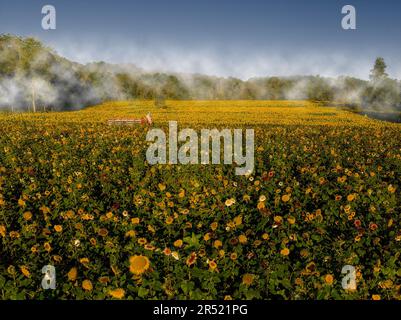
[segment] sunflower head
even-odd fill
[[[125,290],[120,288],[118,288],[114,290],[110,290],[109,293],[113,298],[117,299],[121,299],[123,298],[125,294]]]
[[[137,255],[130,257],[129,261],[130,263],[130,272],[136,275],[140,275],[147,271],[148,270],[150,266],[150,262],[148,258],[145,256],[140,255]]]
[[[248,274],[243,275],[242,282],[244,285],[249,286],[253,283],[254,277],[254,275],[252,274],[246,273]]]

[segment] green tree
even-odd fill
[[[386,72],[387,65],[382,57],[378,57],[375,62],[373,69],[371,70],[370,79],[371,80],[369,85],[366,89],[363,95],[363,101],[364,105],[373,109],[378,110],[393,110],[399,107],[400,103],[400,94],[399,87],[397,81],[389,78]]]
[[[370,80],[375,82],[378,81],[379,81],[388,77],[388,75],[386,72],[387,65],[382,57],[378,57],[375,62],[373,69],[371,71],[370,76]]]
[[[315,101],[332,101],[334,97],[334,91],[332,87],[324,78],[322,78],[318,75],[318,76],[309,78],[308,85],[307,84],[306,92],[308,99],[308,100]]]

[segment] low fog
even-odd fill
[[[391,79],[391,75],[399,72],[396,65],[389,65],[390,76],[384,80],[373,83],[368,79],[376,57],[352,61],[344,55],[334,54],[313,54],[299,53],[288,57],[278,54],[228,51],[222,54],[212,50],[202,49],[196,51],[188,49],[178,50],[168,46],[160,46],[152,50],[139,46],[127,46],[122,50],[115,46],[104,46],[105,50],[99,50],[96,46],[76,44],[56,47],[59,53],[35,40],[4,35],[0,39],[0,108],[10,110],[69,110],[78,109],[107,100],[144,99],[153,99],[160,96],[167,99],[276,99],[329,101],[365,107],[368,100],[365,96],[369,90],[380,93],[381,105],[369,103],[369,108],[375,110],[385,107],[387,111],[399,109],[400,81]],[[106,62],[95,62],[101,60]]]

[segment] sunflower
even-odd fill
[[[109,296],[110,294],[113,298],[117,299],[121,299],[123,298],[125,294],[125,290],[120,288],[116,288],[118,289],[112,290],[109,291]]]
[[[301,257],[305,258],[309,256],[309,251],[305,249],[302,249],[300,252]]]
[[[283,220],[283,217],[281,216],[276,216],[275,215],[274,220],[277,224],[281,224]]]
[[[52,257],[54,261],[59,263],[60,262],[62,261],[62,257],[58,255],[55,255]]]
[[[261,245],[262,243],[262,241],[260,240],[255,240],[253,244],[256,248],[257,247]]]
[[[100,277],[99,277],[98,281],[103,284],[108,284],[106,283],[110,282],[110,278],[106,276],[102,276]]]
[[[15,231],[11,231],[9,234],[9,235],[12,239],[16,239],[20,238],[20,236],[19,232]]]
[[[175,260],[179,260],[179,256],[178,252],[174,251],[171,253],[171,255]]]
[[[249,286],[253,283],[254,277],[254,276],[255,275],[251,274],[248,273],[244,275],[242,279],[242,283],[247,286]]]
[[[291,251],[287,248],[285,248],[281,250],[280,253],[280,254],[284,256],[288,256],[290,252]]]
[[[242,220],[243,220],[242,216],[238,216],[234,218],[233,221],[235,225],[235,226],[239,226],[242,225]]]
[[[235,202],[235,199],[231,198],[232,199],[228,199],[225,201],[225,205],[228,207],[232,206]]]
[[[48,252],[50,252],[52,248],[51,247],[50,243],[46,242],[44,245],[44,249]]]
[[[136,275],[140,275],[147,271],[148,270],[150,266],[150,262],[148,258],[145,256],[140,255],[137,255],[130,257],[129,261],[130,263],[130,272]]]
[[[222,242],[220,240],[216,240],[214,243],[214,247],[217,249],[221,247],[222,246]]]
[[[340,177],[336,180],[340,183],[344,183],[346,181],[347,177],[346,176],[341,176],[343,177]]]
[[[26,203],[23,199],[19,199],[18,201],[18,205],[22,207],[25,207]]]
[[[287,219],[288,223],[292,225],[295,224],[296,220],[296,218],[292,216],[289,216]]]
[[[0,234],[3,238],[4,237],[6,236],[6,227],[4,225],[0,225]]]
[[[396,188],[391,185],[388,186],[388,191],[391,193],[395,193],[396,189]]]
[[[154,251],[156,248],[154,245],[150,244],[146,244],[144,247],[145,250]]]
[[[196,253],[194,252],[187,258],[186,263],[189,267],[190,266],[194,264],[195,264],[197,257]]]
[[[81,219],[85,221],[92,220],[94,219],[94,215],[90,214],[83,214],[81,218]]]
[[[247,237],[244,235],[240,235],[238,238],[238,239],[241,244],[246,244],[247,242]]]
[[[137,233],[133,230],[130,230],[125,233],[125,237],[129,237],[131,238],[135,236],[136,234]]]
[[[7,272],[11,275],[15,275],[16,271],[15,267],[12,265],[11,265],[7,268]]]
[[[82,283],[82,288],[87,291],[92,291],[93,287],[93,286],[91,281],[86,279],[86,281],[85,279]]]
[[[71,281],[75,281],[77,277],[77,268],[73,267],[74,268],[71,268],[69,272],[67,274],[68,279]]]
[[[30,277],[30,273],[27,267],[25,266],[21,266],[20,269],[23,275],[28,278]]]
[[[189,213],[189,209],[184,209],[180,212],[184,215],[187,215]]]
[[[182,247],[183,243],[184,242],[180,239],[178,240],[176,240],[173,244],[174,246],[178,248]]]
[[[134,224],[139,224],[140,223],[140,219],[137,217],[135,217],[131,219],[131,223]]]
[[[210,226],[213,231],[215,231],[217,229],[218,225],[218,223],[217,222],[213,222]]]
[[[266,206],[264,202],[259,202],[257,205],[257,209],[260,210],[262,210],[266,208]]]
[[[286,194],[282,196],[282,201],[284,202],[288,202],[290,199],[290,195],[288,194]]]
[[[28,221],[31,220],[32,216],[32,213],[29,211],[25,212],[24,212],[23,216],[24,220]]]
[[[43,206],[38,210],[42,211],[43,215],[44,214],[50,213],[50,209],[48,207],[44,206]]]
[[[209,261],[208,264],[211,271],[212,269],[212,271],[216,269],[217,267],[217,266],[216,262],[212,260],[213,261]]]
[[[44,236],[48,236],[52,233],[51,232],[48,228],[43,228],[42,231],[42,235]]]
[[[102,237],[106,237],[108,234],[108,230],[104,228],[102,228],[98,230],[98,235]]]

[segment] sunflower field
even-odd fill
[[[79,111],[59,113],[0,113],[0,299],[302,299],[401,299],[401,125],[378,121],[345,111],[304,101],[167,101],[167,108],[156,108],[151,101],[108,102]],[[108,126],[107,119],[119,117],[141,117],[151,111],[155,127],[167,129],[169,120],[177,121],[180,128],[190,127],[198,131],[205,128],[249,128],[255,130],[255,171],[249,176],[235,176],[234,165],[149,165],[146,160],[146,133],[149,128],[141,126]],[[343,290],[341,270],[346,264],[356,268],[356,290]],[[42,267],[55,266],[55,289],[44,289]]]

